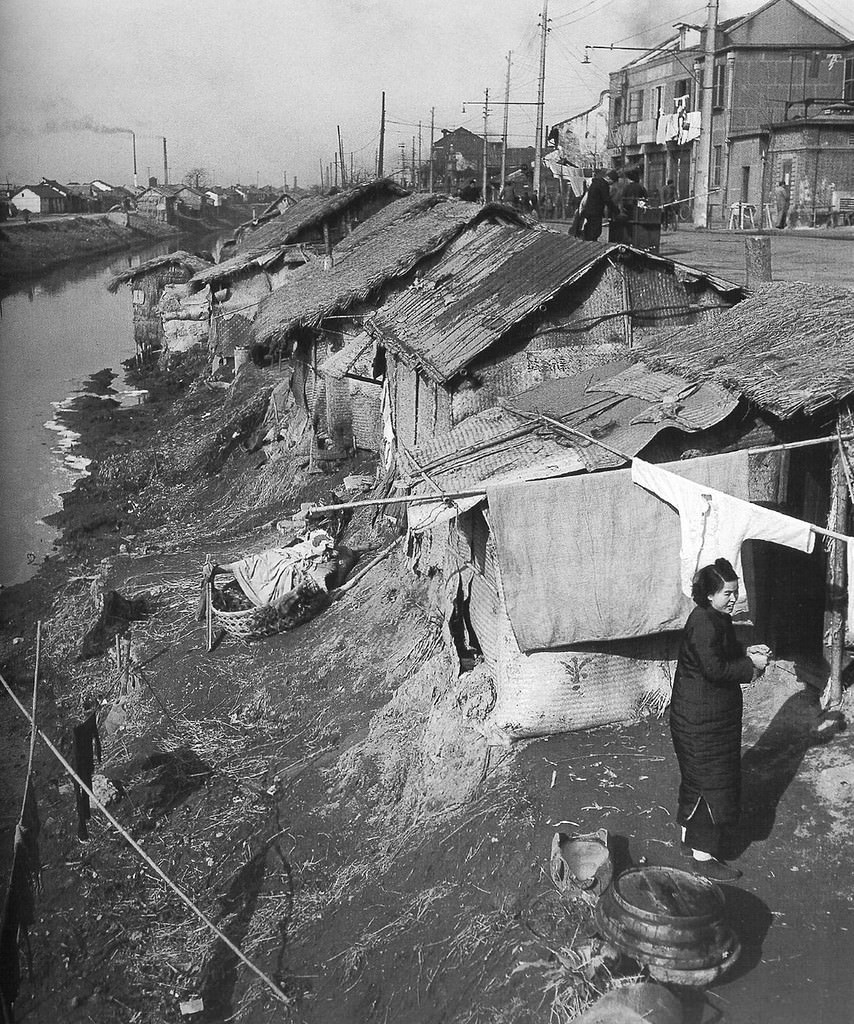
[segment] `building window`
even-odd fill
[[[636,122],[642,120],[643,116],[643,102],[644,94],[642,90],[629,93],[629,101],[628,122]]]
[[[725,64],[717,64],[714,69],[713,94],[713,106],[716,108],[722,108],[725,104],[726,68]]]
[[[613,119],[615,124],[621,123],[623,119],[623,101],[621,96],[616,96],[613,101]]]
[[[712,187],[720,187],[722,175],[722,156],[723,146],[714,146],[713,151],[712,182]]]
[[[691,88],[689,79],[676,80],[674,91],[674,100],[678,101],[683,98],[682,105],[684,109],[689,110],[691,105],[690,100]]]
[[[660,117],[664,113],[663,108],[663,86],[655,87],[653,94],[654,98],[654,109],[651,114],[656,118]]]
[[[844,63],[844,79],[843,100],[847,102],[854,102],[854,58],[847,58]]]

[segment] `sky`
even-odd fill
[[[421,124],[422,152],[428,154],[432,110],[436,133],[462,125],[482,132],[484,89],[490,89],[489,132],[500,138],[508,51],[512,51],[510,100],[521,104],[537,101],[541,0],[246,0],[32,0],[1,0],[0,5],[0,177],[20,185],[46,177],[68,182],[102,178],[115,184],[133,184],[131,130],[136,133],[139,182],[150,174],[163,180],[163,136],[167,141],[170,182],[180,181],[191,168],[205,168],[217,183],[313,185],[333,158],[340,126],[346,163],[373,173],[379,137],[381,94],[386,92],[385,172],[401,167],[401,143],[408,161]],[[650,46],[667,38],[675,21],[703,22],[706,8],[699,0],[549,0],[544,121],[548,125],[593,105],[608,84],[608,73],[637,55],[629,51],[592,51],[590,64],[582,64],[584,45]],[[536,107],[510,106],[509,145],[533,145]],[[757,9],[761,0],[721,0],[721,19]],[[811,0],[822,13],[843,21],[848,0]]]

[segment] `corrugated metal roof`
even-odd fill
[[[419,366],[433,379],[445,383],[511,328],[556,294],[558,290],[580,277],[606,255],[608,247],[548,231],[522,232],[501,226],[486,227],[462,249],[447,256],[428,272],[418,286],[413,286],[379,311],[371,325],[388,348]]]
[[[402,452],[402,463],[407,466],[411,480],[418,481],[423,470],[445,491],[470,489],[485,481],[546,478],[586,469],[590,471],[618,467],[646,447],[660,431],[670,427],[689,432],[709,428],[735,410],[737,397],[718,387],[695,386],[673,375],[651,375],[649,381],[624,363],[614,363],[570,377],[545,382],[495,407],[470,417],[448,433],[417,448],[410,462]],[[566,435],[539,420],[540,413],[567,424],[626,456],[617,456],[595,443]],[[647,390],[647,399],[619,393],[634,385]],[[669,400],[670,394],[682,395],[675,404]],[[612,379],[616,390],[608,390]]]

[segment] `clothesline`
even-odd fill
[[[401,495],[397,497],[374,498],[326,505],[316,505],[309,508],[307,515],[361,508],[403,504],[432,503],[440,501],[450,504],[460,499],[487,496],[484,487],[474,489],[440,493],[435,495]],[[854,440],[854,434],[842,435],[747,449],[747,454],[763,454],[831,443]],[[634,458],[579,430],[561,422],[539,414],[537,419],[582,438],[601,447],[627,462],[631,463]],[[848,543],[854,542],[854,538],[810,523],[808,528],[814,533]]]
[[[280,987],[254,964],[246,956],[190,899],[165,873],[139,845],[105,807],[42,730],[38,729],[30,714],[19,700],[1,673],[0,682],[31,726],[69,775],[83,790],[104,815],[113,827],[136,853],[165,883],[198,918],[257,976],[261,979],[280,1001],[289,1005],[291,1001]]]

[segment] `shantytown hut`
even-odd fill
[[[114,275],[108,285],[109,292],[115,293],[122,284],[128,284],[132,290],[133,327],[138,359],[146,359],[152,354],[169,347],[160,303],[169,288],[186,289],[187,282],[198,272],[209,265],[205,260],[194,254],[180,250],[175,252],[155,257],[137,266],[128,268]],[[201,324],[206,334],[207,322]]]
[[[356,228],[334,251],[331,259],[313,260],[295,272],[286,284],[261,301],[254,327],[256,357],[266,362],[284,355],[291,358],[294,369],[294,387],[313,425],[317,459],[336,460],[355,447],[378,451],[382,440],[380,408],[382,371],[375,365],[375,343],[363,330],[362,322],[396,291],[410,283],[448,249],[466,247],[479,231],[500,223],[510,230],[531,232],[532,224],[510,209],[500,206],[483,206],[427,193],[400,198]]]
[[[851,545],[827,536],[852,534],[854,354],[854,292],[817,286],[775,283],[701,322],[666,334],[627,354],[628,360],[593,366],[573,376],[547,380],[473,415],[413,451],[400,480],[425,500],[409,505],[409,524],[416,538],[414,559],[444,568],[452,634],[462,670],[477,671],[481,688],[490,688],[492,709],[483,727],[500,740],[539,735],[626,720],[668,704],[680,629],[692,605],[685,591],[695,568],[722,553],[734,562],[747,591],[736,618],[738,629],[773,647],[778,664],[838,696],[854,637],[854,610],[845,590],[845,561],[852,572]]]
[[[643,346],[649,337],[672,325],[689,325],[713,317],[743,296],[741,288],[695,269],[627,246],[583,241],[550,231],[519,232],[497,223],[481,230],[469,246],[450,252],[419,279],[385,306],[365,325],[386,355],[387,408],[399,455],[446,433],[469,416],[543,380],[568,375]]]
[[[191,283],[191,292],[207,289],[210,308],[210,347],[213,355],[221,359],[233,358],[235,349],[248,348],[252,337],[252,325],[261,299],[285,283],[291,273],[316,255],[327,253],[361,223],[406,193],[391,181],[381,180],[326,196],[311,196],[291,205],[261,225],[251,224],[237,230],[233,245],[222,249],[220,262],[196,275]]]

